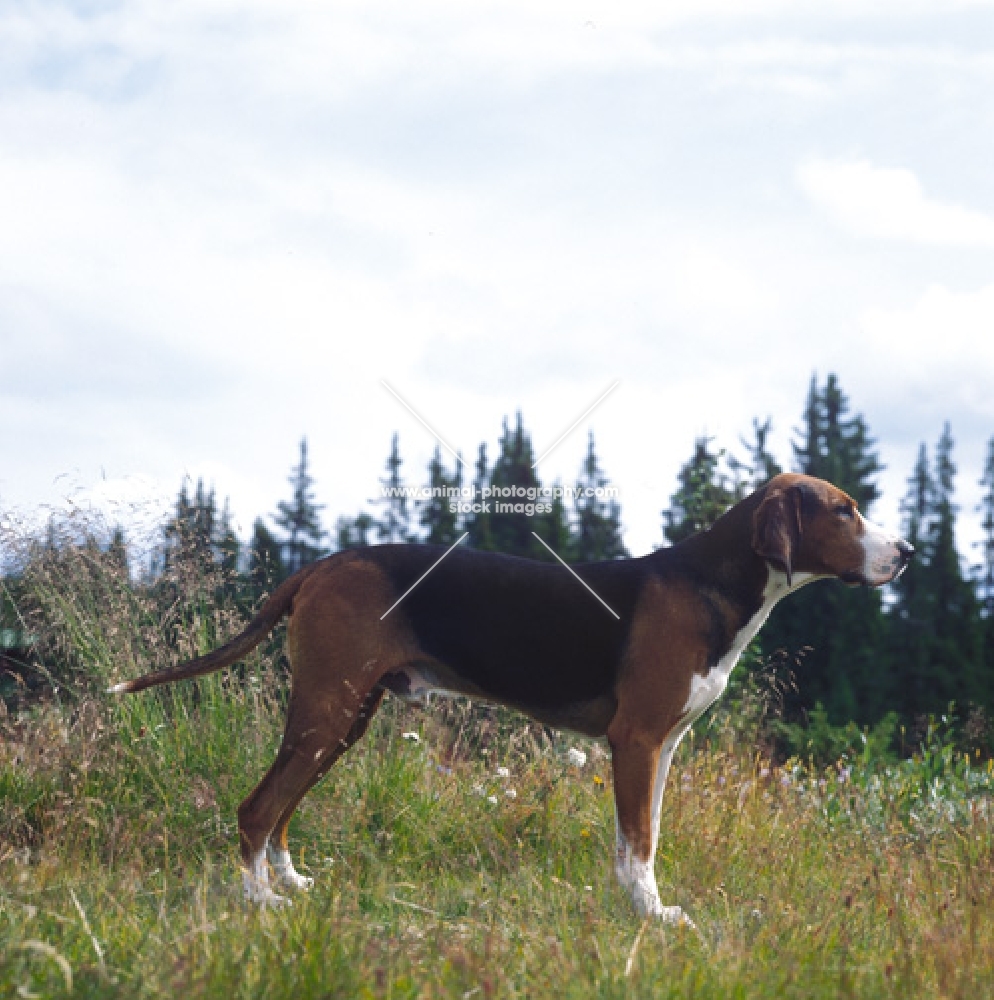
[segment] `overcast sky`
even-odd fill
[[[305,434],[327,525],[372,498],[395,429],[409,480],[420,483],[434,440],[379,384],[385,379],[470,460],[483,439],[494,453],[502,418],[520,410],[540,452],[616,379],[621,384],[539,468],[544,479],[574,479],[591,428],[605,469],[620,488],[628,543],[637,555],[662,542],[660,514],[698,434],[734,449],[754,417],[773,417],[775,450],[786,465],[811,376],[836,372],[855,409],[866,416],[886,467],[876,519],[893,526],[919,441],[933,445],[948,418],[956,441],[963,552],[976,537],[977,482],[994,424],[994,18],[990,3],[689,1],[685,2],[317,3],[295,0],[71,2],[3,0],[0,12],[0,508],[31,512],[73,494],[79,502],[173,501],[184,476],[203,477],[230,500],[243,536],[289,492],[286,479]]]

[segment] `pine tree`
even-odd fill
[[[662,512],[665,538],[673,545],[710,527],[739,497],[729,477],[720,467],[725,452],[711,450],[713,438],[705,437],[696,438],[692,457],[683,465],[678,474],[679,487],[671,497],[669,507]]]
[[[852,496],[864,514],[880,495],[874,477],[883,467],[874,449],[875,442],[869,434],[865,419],[859,414],[849,416],[849,402],[834,373],[829,373],[823,388],[819,390],[816,376],[812,377],[805,409],[801,443],[793,445],[797,471],[829,481]]]
[[[932,635],[935,646],[930,673],[934,711],[952,699],[964,706],[966,701],[989,701],[991,694],[980,689],[979,619],[975,593],[964,575],[955,542],[955,523],[957,508],[953,500],[956,469],[952,459],[953,443],[950,426],[946,423],[936,448],[934,513],[928,540],[927,584],[933,602]]]
[[[492,543],[496,550],[508,554],[544,559],[553,559],[545,547],[532,534],[538,522],[525,512],[498,512],[498,505],[514,505],[543,502],[537,492],[542,487],[533,465],[534,457],[530,437],[523,427],[521,411],[516,414],[515,428],[511,431],[505,418],[499,443],[500,449],[490,477],[491,488],[502,491],[511,490],[509,494],[497,493],[491,501],[494,515],[491,520]],[[547,544],[554,547],[558,539],[546,539]]]
[[[292,489],[292,499],[278,502],[278,512],[273,518],[274,523],[284,532],[283,544],[283,564],[288,575],[292,575],[305,565],[321,557],[324,551],[321,545],[325,533],[320,524],[320,512],[324,507],[315,502],[313,494],[313,479],[309,473],[306,438],[302,438],[300,445],[300,460],[288,479]]]
[[[931,633],[934,603],[928,587],[929,543],[934,506],[935,488],[926,445],[922,442],[901,508],[903,516],[902,535],[916,549],[916,555],[893,586],[895,600],[888,614],[890,658],[899,682],[894,690],[895,707],[905,718],[910,719],[925,711],[929,702],[928,679],[931,654]]]
[[[454,471],[450,473],[446,470],[443,461],[440,447],[437,443],[428,467],[428,488],[431,495],[423,504],[420,516],[420,522],[425,531],[424,541],[429,544],[452,545],[462,532],[457,530],[458,514],[451,510],[451,505],[454,500],[458,501],[462,483],[462,468],[461,461],[457,460]]]
[[[469,533],[468,543],[471,547],[484,551],[494,551],[492,500],[489,504],[489,510],[483,509],[483,505],[488,502],[483,500],[483,491],[490,486],[490,476],[485,443],[480,443],[474,477],[472,502],[474,506],[479,505],[481,509],[477,512],[467,516],[464,521],[464,527]]]
[[[381,479],[381,496],[378,501],[384,508],[384,513],[377,524],[377,538],[382,543],[406,543],[414,540],[410,524],[410,513],[407,496],[403,495],[404,485],[401,470],[402,460],[399,453],[399,436],[395,433],[392,438],[391,451],[386,463],[387,476]]]
[[[574,498],[574,526],[575,539],[572,555],[579,562],[624,558],[629,555],[622,538],[620,504],[613,498],[607,500],[597,497],[596,493],[609,485],[609,480],[600,467],[595,451],[593,432],[588,437],[588,452],[583,462],[576,486],[578,491]]]

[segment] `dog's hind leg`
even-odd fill
[[[292,811],[327,766],[326,762],[348,740],[369,692],[355,693],[340,688],[335,699],[312,698],[305,702],[295,694],[291,695],[283,741],[275,760],[267,773],[238,808],[238,821],[243,868],[243,884],[246,898],[267,905],[279,906],[287,901],[270,888],[266,852],[266,846],[283,817]]]
[[[307,890],[313,885],[313,879],[296,873],[288,847],[287,832],[290,819],[304,797],[324,776],[343,754],[355,744],[365,733],[373,716],[378,709],[385,694],[385,689],[377,687],[367,695],[349,732],[335,747],[327,748],[324,753],[317,751],[315,756],[320,755],[320,765],[306,786],[285,808],[268,839],[267,848],[268,859],[277,883],[288,890]]]

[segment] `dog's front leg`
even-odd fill
[[[661,747],[649,739],[634,736],[621,741],[612,741],[616,815],[616,834],[615,871],[620,883],[630,894],[636,911],[642,916],[654,916],[668,923],[691,924],[680,906],[662,906],[654,873],[654,859],[662,794],[674,747],[667,742]]]

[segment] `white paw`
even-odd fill
[[[689,916],[684,912],[680,906],[662,906],[660,905],[654,914],[662,923],[669,925],[687,927],[688,929],[697,930],[696,926]]]
[[[264,908],[268,907],[278,909],[291,904],[291,900],[273,891],[266,881],[247,871],[242,871],[244,899],[249,902],[257,904]]]
[[[286,869],[282,869],[274,868],[273,872],[275,881],[282,887],[290,891],[308,891],[314,886],[314,878],[301,875],[292,868]]]
[[[291,856],[288,850],[268,844],[267,849],[267,855],[274,879],[281,887],[291,891],[307,891],[313,886],[314,882],[312,878],[301,875],[294,868]]]

